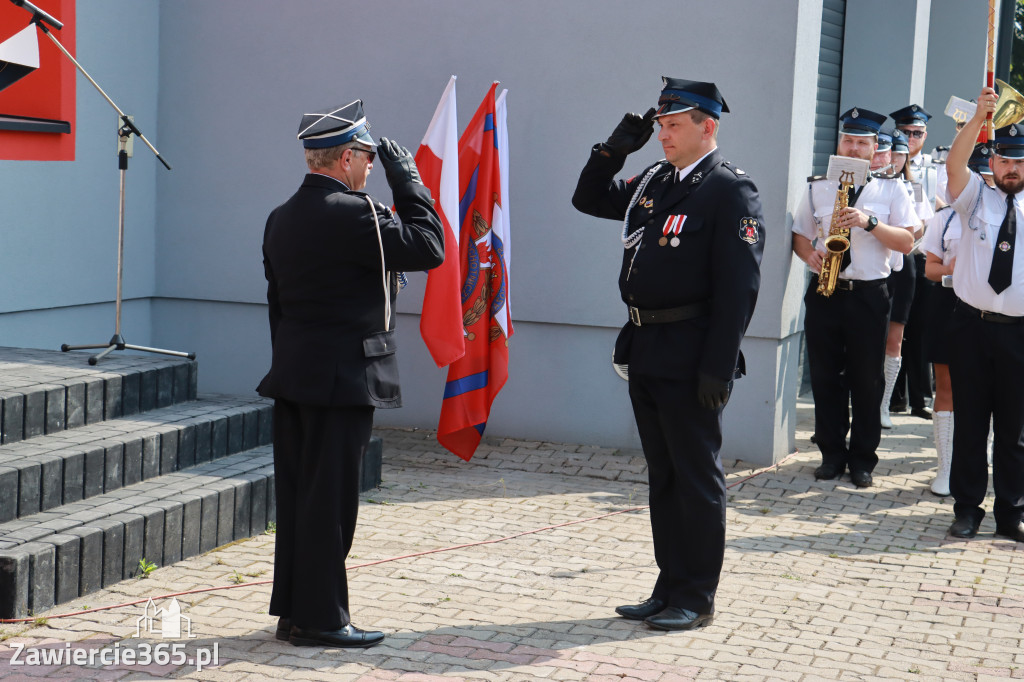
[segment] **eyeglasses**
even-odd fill
[[[362,152],[367,155],[368,163],[373,163],[376,156],[376,152],[371,149],[366,149],[354,147],[352,149],[353,151]]]
[[[925,137],[926,131],[914,129],[914,130],[902,128],[899,130],[904,133],[908,138],[920,138]]]

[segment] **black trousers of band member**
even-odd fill
[[[1014,526],[1024,517],[1024,324],[1003,324],[986,321],[962,311],[955,311],[949,324],[950,368],[954,406],[954,434],[950,484],[956,518],[972,517],[980,522],[985,513],[982,507],[988,484],[987,439],[991,417],[994,434],[993,461],[994,515],[998,526]]]
[[[640,438],[647,463],[650,487],[650,512],[655,558],[660,571],[652,595],[670,605],[703,614],[713,612],[715,596],[724,559],[725,537],[725,479],[719,455],[722,441],[722,409],[710,410],[698,405],[696,380],[684,381],[630,372],[629,391]]]
[[[931,367],[927,360],[929,348],[927,313],[930,297],[937,285],[924,277],[925,257],[921,254],[905,257],[905,270],[908,264],[912,264],[915,280],[913,297],[905,329],[901,352],[902,358],[901,368],[896,382],[892,404],[907,405],[911,408],[926,408],[926,400],[933,396]]]
[[[327,407],[303,405],[277,398],[274,407],[274,463],[277,510],[274,579],[269,611],[271,615],[291,618],[292,623],[304,627],[327,630],[341,628],[350,623],[345,560],[351,548],[358,513],[361,460],[370,438],[374,407]]]
[[[837,289],[829,298],[817,293],[817,278],[813,278],[805,296],[805,336],[815,409],[815,427],[816,443],[822,454],[823,465],[848,466],[850,470],[872,472],[878,460],[876,452],[881,437],[880,404],[884,389],[883,363],[889,316],[888,292],[884,283],[850,291]],[[847,432],[851,438],[847,447]]]

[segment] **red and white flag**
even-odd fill
[[[437,367],[445,367],[465,355],[465,346],[461,295],[462,279],[460,256],[458,135],[457,121],[455,78],[453,74],[442,96],[415,157],[422,180],[431,193],[444,228],[445,256],[443,265],[428,272],[420,324],[421,335]]]

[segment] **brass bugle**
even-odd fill
[[[995,83],[999,86],[1000,91],[993,116],[993,125],[996,129],[1017,123],[1024,120],[1024,97],[1010,85],[999,79],[995,79]]]

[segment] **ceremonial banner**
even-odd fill
[[[502,188],[498,141],[505,133],[496,129],[495,91],[498,84],[494,82],[459,142],[460,193],[459,220],[461,231],[459,246],[462,271],[461,303],[465,336],[465,355],[450,365],[441,411],[437,439],[444,447],[467,461],[472,457],[484,432],[492,403],[508,377],[508,338],[512,333],[508,308],[508,275],[506,255],[507,224],[503,213]]]
[[[464,330],[462,325],[460,242],[458,219],[459,213],[459,169],[455,78],[453,74],[442,96],[415,157],[422,179],[435,201],[435,208],[444,226],[445,258],[441,266],[428,272],[420,325],[421,335],[437,367],[447,366],[465,354]]]

